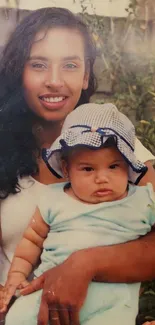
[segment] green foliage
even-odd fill
[[[138,313],[136,324],[138,325],[142,325],[144,322],[149,321],[155,320],[155,281],[148,281],[143,284],[141,288],[141,291],[139,303],[139,315]]]
[[[155,155],[155,120],[152,119],[148,122],[143,120],[139,122],[136,128],[137,135],[140,140],[144,145],[146,147]]]
[[[148,25],[136,17],[138,2],[135,0],[131,0],[128,9],[127,7],[128,15],[126,19],[97,16],[94,9],[94,17],[90,16],[86,13],[86,8],[88,1],[81,0],[81,6],[83,14],[83,18],[90,28],[97,46],[98,54],[102,59],[105,68],[104,73],[111,83],[111,89],[110,93],[104,95],[104,102],[111,101],[115,103],[117,107],[129,117],[136,126],[137,134],[138,136],[145,146],[155,154],[154,118],[155,116],[155,57],[150,49],[145,53],[139,51],[139,54],[126,51],[126,42],[130,33],[135,35],[142,45],[144,39],[146,39],[148,35]],[[150,121],[146,129],[145,136],[143,136],[144,124],[140,123],[141,120]]]

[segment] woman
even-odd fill
[[[1,277],[1,284],[5,281],[8,268],[16,246],[21,238],[45,186],[49,184],[61,181],[54,172],[50,171],[42,158],[41,149],[50,146],[59,134],[64,120],[68,113],[74,109],[77,105],[88,102],[95,89],[95,80],[93,72],[93,66],[95,58],[95,48],[85,25],[75,16],[67,10],[58,8],[45,8],[33,12],[21,22],[12,35],[5,49],[1,60],[0,77],[0,119],[1,135],[0,142],[0,188],[1,198],[6,198],[1,203],[2,248],[6,257],[3,263],[4,267]],[[155,235],[151,234],[137,241],[127,244],[108,247],[99,247],[74,253],[66,262],[44,273],[42,277],[35,279],[25,293],[33,291],[43,287],[43,294],[38,318],[39,324],[46,324],[48,319],[56,325],[69,325],[71,318],[75,325],[79,324],[78,313],[86,295],[88,285],[93,274],[94,280],[99,281],[124,282],[140,281],[153,278],[155,274],[154,267],[155,259],[153,246],[155,242]],[[152,155],[144,150],[144,155],[140,156],[141,145],[137,140],[137,155],[140,160],[147,161],[151,159]],[[154,172],[152,166],[148,162],[148,172],[141,181],[145,183],[148,179],[153,182]],[[116,258],[121,253],[121,259]],[[74,291],[71,290],[74,282]]]

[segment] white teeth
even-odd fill
[[[48,98],[50,97],[45,98],[47,97],[42,97],[42,101],[43,99],[44,101],[53,103],[62,101],[65,97],[52,97]]]

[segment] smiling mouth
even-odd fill
[[[63,96],[57,97],[44,97],[40,96],[39,98],[43,101],[49,103],[56,103],[61,102],[67,98]]]

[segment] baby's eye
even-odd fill
[[[83,167],[83,170],[87,172],[89,172],[93,171],[93,168],[91,167]]]
[[[113,164],[108,167],[111,169],[115,169],[119,167],[119,165],[117,164]]]

